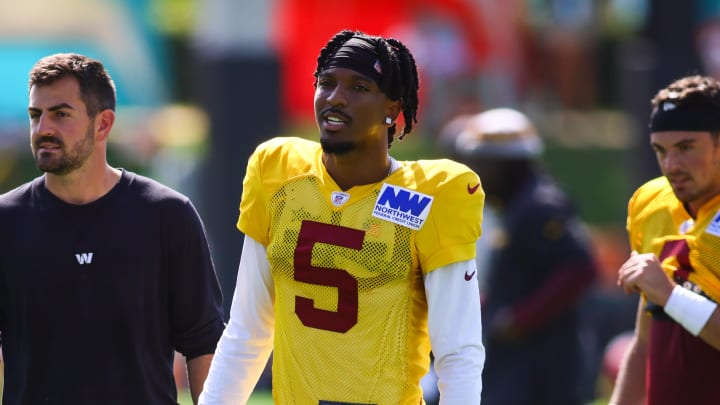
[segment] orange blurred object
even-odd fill
[[[394,1],[376,0],[348,0],[341,2],[333,0],[284,0],[276,2],[274,13],[274,42],[279,56],[281,67],[283,109],[289,121],[305,121],[313,119],[313,77],[320,49],[338,32],[344,29],[359,30],[372,35],[392,35],[392,28],[406,24],[411,24],[417,13],[429,13],[456,21],[458,26],[464,34],[473,52],[470,59],[480,64],[488,48],[488,39],[482,27],[478,8],[465,0],[398,0]],[[397,38],[405,43],[404,38]]]

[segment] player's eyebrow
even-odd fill
[[[56,111],[62,109],[67,109],[76,110],[71,105],[65,102],[63,102],[52,106],[47,109],[49,111]],[[29,108],[28,106],[28,111],[33,112],[38,112],[42,110],[41,108],[35,107],[30,106]]]

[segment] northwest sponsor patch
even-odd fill
[[[707,234],[708,233],[716,236],[720,236],[720,211],[718,211],[711,221],[705,230]]]
[[[416,191],[384,183],[381,189],[373,210],[373,216],[390,222],[416,230],[420,230],[428,216],[433,199],[433,197]]]

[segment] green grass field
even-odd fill
[[[252,395],[246,405],[273,405],[271,393],[269,390],[260,390],[252,394]],[[188,391],[180,391],[178,399],[180,405],[193,405],[191,397]]]

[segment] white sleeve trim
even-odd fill
[[[482,375],[485,359],[485,351],[482,341],[482,333],[480,303],[480,296],[477,279],[477,271],[475,259],[456,263],[439,268],[427,274],[424,281],[428,306],[428,325],[434,360],[435,371],[438,377],[438,386],[440,393],[440,404],[479,404],[482,390]]]
[[[218,344],[202,394],[200,395],[199,404],[242,404],[246,403],[264,369],[272,349],[274,328],[274,285],[264,246],[250,237],[245,236],[230,313],[230,319]]]

